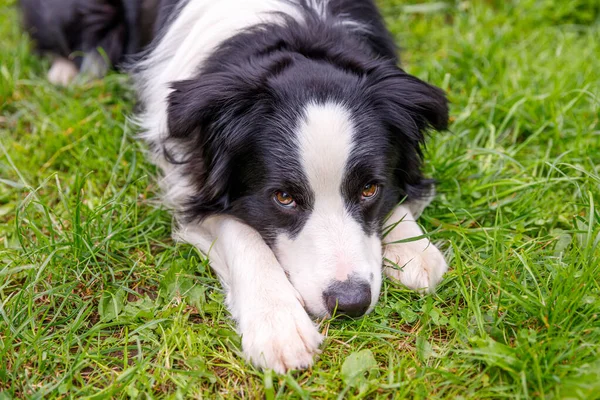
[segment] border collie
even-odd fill
[[[444,92],[400,70],[394,42],[372,0],[181,0],[161,23],[160,32],[133,71],[143,111],[136,117],[155,163],[161,168],[165,203],[173,209],[177,222],[176,238],[192,244],[208,256],[225,289],[228,308],[237,322],[245,356],[257,366],[279,372],[310,367],[323,339],[311,317],[317,318],[339,314],[357,318],[373,310],[379,295],[383,272],[412,289],[429,292],[438,284],[448,267],[441,253],[425,236],[415,220],[433,196],[433,185],[421,172],[421,150],[428,129],[445,130],[449,115]]]
[[[173,8],[179,0],[19,0],[23,14],[24,26],[34,41],[38,52],[52,56],[52,64],[47,76],[50,82],[59,85],[67,85],[80,75],[86,78],[100,78],[112,67],[118,68],[133,55],[137,53],[155,37],[159,27],[164,25]]]

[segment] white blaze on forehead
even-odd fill
[[[314,196],[314,203],[302,229],[297,235],[292,237],[286,234],[278,235],[274,252],[310,312],[318,317],[328,313],[322,295],[334,281],[344,281],[351,276],[371,284],[372,305],[374,305],[379,294],[381,279],[381,242],[377,235],[367,236],[359,223],[347,210],[342,191],[343,181],[347,172],[347,165],[354,146],[353,138],[355,130],[350,111],[339,103],[309,103],[304,110],[304,115],[295,129],[301,165],[309,186]]]
[[[341,186],[346,166],[352,147],[352,139],[354,128],[350,116],[350,112],[341,105],[333,103],[318,104],[312,103],[305,107],[305,117],[301,122],[298,131],[299,146],[302,165],[310,186],[315,194],[316,204],[324,197],[334,200],[330,197],[337,197],[342,203],[341,192]]]

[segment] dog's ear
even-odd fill
[[[218,86],[219,88],[218,79],[212,79],[193,79],[177,81],[171,84],[172,91],[168,98],[167,121],[168,133],[171,138],[183,139],[190,138],[194,134],[199,134],[208,123],[211,115],[223,93],[216,93]]]
[[[368,75],[369,89],[375,106],[391,128],[400,131],[412,139],[417,139],[421,143],[424,139],[424,134],[427,129],[446,130],[448,125],[448,103],[445,94],[442,90],[408,74],[394,65],[387,64],[372,69]]]
[[[398,154],[398,164],[395,169],[395,178],[403,196],[408,196],[408,200],[429,197],[432,192],[433,181],[424,179],[421,170],[421,147],[425,141],[425,134],[429,129],[442,130],[448,129],[448,102],[442,90],[408,74],[396,66],[391,64],[375,66],[367,75],[368,89],[368,99],[375,108],[377,114],[384,122],[391,135],[390,140]]]
[[[259,87],[251,77],[223,72],[204,73],[200,78],[174,82],[171,86],[173,90],[168,98],[167,121],[168,133],[170,139],[165,147],[165,153],[169,161],[182,164],[195,187],[194,196],[189,201],[189,214],[194,217],[226,211],[231,201],[230,195],[235,184],[236,174],[234,170],[238,158],[246,151],[247,138],[251,135],[252,126],[246,126],[241,123],[245,115],[255,115],[250,111],[257,107],[256,95]]]
[[[205,135],[215,130],[224,129],[227,123],[235,122],[236,118],[260,107],[257,100],[262,97],[268,96],[269,79],[279,74],[293,62],[289,56],[282,56],[272,60],[259,61],[243,66],[229,65],[225,67],[213,65],[210,72],[206,71],[196,78],[175,82],[171,84],[172,91],[168,99],[168,123],[169,135],[174,138],[189,138],[195,134]],[[218,67],[225,68],[219,71]]]
[[[240,80],[227,73],[213,73],[205,75],[200,78],[178,81],[171,84],[172,91],[168,98],[168,129],[170,137],[182,139],[189,138],[194,135],[208,135],[213,124],[233,116],[237,113],[243,112],[245,108],[252,106],[253,92],[255,87],[252,83]]]

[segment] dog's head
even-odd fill
[[[188,173],[196,185],[195,196],[190,200],[188,212],[190,218],[201,218],[208,214],[223,213],[235,216],[257,230],[271,247],[293,285],[303,298],[307,311],[316,316],[331,314],[334,309],[353,316],[362,315],[374,306],[380,291],[382,263],[381,232],[387,214],[404,198],[418,196],[425,183],[420,172],[420,149],[427,128],[445,129],[447,121],[447,103],[443,92],[404,72],[391,62],[381,61],[358,65],[349,61],[314,60],[300,55],[283,54],[277,57],[262,59],[253,64],[204,71],[201,78],[174,83],[168,110],[170,138],[177,141],[186,141]]]

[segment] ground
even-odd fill
[[[447,256],[451,269],[434,295],[423,296],[385,280],[380,302],[372,314],[355,321],[321,321],[321,330],[327,334],[326,344],[313,369],[280,376],[255,370],[240,358],[240,341],[224,306],[219,284],[201,255],[188,245],[175,244],[170,237],[172,219],[157,199],[156,170],[147,162],[129,117],[135,100],[126,77],[120,74],[65,89],[51,86],[44,79],[49,62],[31,54],[28,39],[21,33],[13,0],[0,1],[0,398],[106,397],[347,398],[600,398],[600,123],[600,4],[596,1],[507,0],[426,2],[379,1],[388,23],[403,50],[402,62],[408,71],[447,90],[451,103],[451,131],[431,134],[426,152],[426,173],[439,181],[438,196],[420,221]]]

